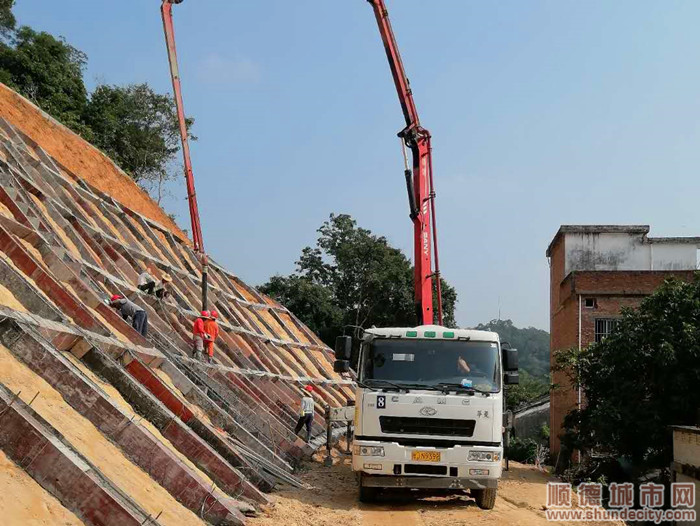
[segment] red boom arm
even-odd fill
[[[185,170],[185,175],[191,222],[194,251],[204,253],[203,240],[199,216],[194,181],[188,138],[177,58],[172,11],[172,4],[182,2],[175,0],[163,0],[161,10],[163,21],[174,94],[180,129]]]
[[[173,87],[181,138],[187,191],[194,249],[200,255],[202,278],[201,284],[202,294],[202,310],[207,310],[208,272],[208,262],[203,243],[203,239],[197,203],[188,137],[177,57],[172,12],[172,4],[180,4],[184,0],[163,0],[161,9]]]
[[[416,209],[411,211],[414,229],[415,300],[419,323],[430,324],[434,323],[432,293],[432,277],[436,277],[438,304],[438,323],[442,326],[442,304],[435,213],[432,166],[431,135],[421,124],[388,15],[384,0],[368,0],[374,11],[406,122],[406,126],[399,134],[412,153],[413,165],[413,182],[409,183],[410,201]],[[432,250],[435,256],[435,273],[431,270],[431,234],[433,243]]]

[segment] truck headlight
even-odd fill
[[[384,448],[380,446],[363,446],[355,445],[353,448],[353,454],[357,456],[371,456],[384,457]]]
[[[494,462],[500,461],[501,457],[499,452],[473,450],[468,452],[468,461]]]

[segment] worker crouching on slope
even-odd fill
[[[313,385],[307,385],[303,388],[307,393],[302,397],[300,405],[300,416],[294,432],[298,435],[302,427],[306,426],[307,435],[306,440],[307,444],[311,438],[311,432],[314,414],[314,400],[311,395],[314,390]]]
[[[210,311],[202,311],[199,317],[194,321],[193,328],[193,357],[198,360],[202,361],[202,356],[204,349],[204,343],[208,338],[205,327],[205,322],[210,316]]]
[[[214,344],[219,335],[219,327],[217,322],[218,316],[217,311],[212,310],[209,318],[204,323],[205,334],[209,337],[205,340],[206,352],[207,350],[206,357],[208,363],[213,363],[214,348]]]
[[[138,289],[151,295],[156,295],[159,299],[163,299],[167,297],[169,293],[168,288],[172,280],[169,274],[165,273],[158,283],[155,279],[147,270],[139,275],[138,282]]]
[[[148,319],[147,314],[145,310],[131,301],[125,298],[121,295],[116,294],[111,297],[109,304],[119,312],[124,320],[132,319],[132,327],[143,336],[147,337]]]

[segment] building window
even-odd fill
[[[592,309],[597,307],[597,303],[595,298],[585,298],[584,300],[584,304],[585,308]]]
[[[610,334],[617,325],[618,325],[619,321],[618,319],[600,318],[595,320],[595,330],[594,334],[596,343],[601,341]]]

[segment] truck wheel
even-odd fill
[[[497,491],[494,487],[489,489],[483,489],[471,490],[471,495],[475,500],[478,507],[482,509],[488,510],[493,509],[495,503]]]
[[[364,485],[364,476],[361,472],[359,479],[359,498],[360,502],[365,503],[371,503],[376,502],[377,497],[378,493],[378,488],[372,487],[368,487]]]

